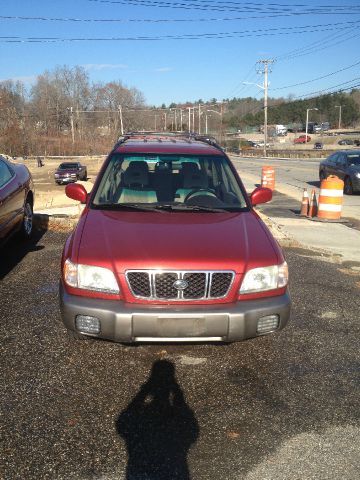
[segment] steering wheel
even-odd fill
[[[193,190],[189,192],[186,196],[184,200],[184,203],[186,203],[190,198],[196,194],[201,193],[206,193],[206,195],[208,195],[218,198],[214,191],[208,188],[198,188],[200,189]]]

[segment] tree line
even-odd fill
[[[22,82],[6,81],[0,83],[0,151],[12,155],[26,155],[43,154],[56,155],[97,153],[108,149],[109,139],[115,140],[120,130],[120,105],[134,111],[145,106],[144,96],[138,89],[125,87],[120,81],[105,83],[91,83],[88,74],[84,68],[62,66],[38,76],[33,86],[27,92]],[[142,128],[142,119],[137,115],[127,113],[127,128],[133,129]]]
[[[360,119],[360,90],[356,89],[349,93],[337,93],[322,95],[311,99],[297,100],[281,98],[269,98],[268,105],[268,124],[281,124],[285,125],[296,124],[305,124],[307,109],[319,109],[311,111],[311,121],[319,123],[325,122],[329,122],[332,128],[337,128],[339,117],[339,106],[341,105],[342,116],[341,123],[342,127],[355,127]],[[225,125],[241,130],[248,126],[258,127],[263,124],[264,120],[263,105],[263,100],[248,98],[246,99],[232,99],[229,103],[228,111],[224,119]]]
[[[160,107],[149,107],[146,103],[143,93],[136,88],[129,88],[120,81],[92,83],[86,70],[82,67],[59,66],[52,70],[39,75],[31,88],[27,90],[22,82],[6,81],[0,82],[0,152],[15,156],[40,155],[66,155],[106,153],[123,131],[139,130],[154,131],[189,129],[189,122],[192,130],[199,128],[198,105],[202,105],[200,123],[202,134],[208,127],[208,133],[223,138],[223,133],[229,130],[242,130],[248,127],[258,127],[263,124],[263,101],[252,97],[225,99],[219,102],[214,98],[205,103],[202,99],[194,102],[164,104]],[[268,124],[280,124],[305,123],[307,108],[318,108],[311,113],[311,121],[320,122],[329,122],[333,128],[337,125],[339,113],[338,106],[342,105],[342,127],[354,127],[360,118],[360,90],[354,90],[349,93],[337,93],[319,96],[310,100],[295,100],[291,98],[268,98]]]

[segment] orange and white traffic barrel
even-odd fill
[[[275,188],[275,168],[271,166],[263,166],[262,168],[261,185],[262,187],[266,187],[272,190],[276,189]]]
[[[323,219],[336,220],[341,218],[341,213],[343,200],[343,196],[344,182],[336,176],[332,175],[321,181],[319,201],[318,204],[318,212],[317,217]]]

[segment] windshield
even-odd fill
[[[234,211],[247,207],[243,193],[234,175],[226,158],[222,156],[210,156],[151,154],[132,155],[114,154],[111,158],[94,197],[92,205],[96,208],[124,208],[128,205],[140,207],[144,209],[154,208],[158,209],[165,208],[177,210],[185,209],[207,209],[215,211],[223,210]]]
[[[355,153],[357,154],[348,154],[347,156],[349,165],[355,165],[359,166],[360,164],[360,153]]]
[[[59,168],[60,170],[65,169],[76,169],[78,168],[78,164],[76,163],[63,163],[61,164],[60,164]]]

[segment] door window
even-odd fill
[[[4,161],[0,158],[0,188],[1,188],[9,182],[13,176],[13,172],[12,172]]]

